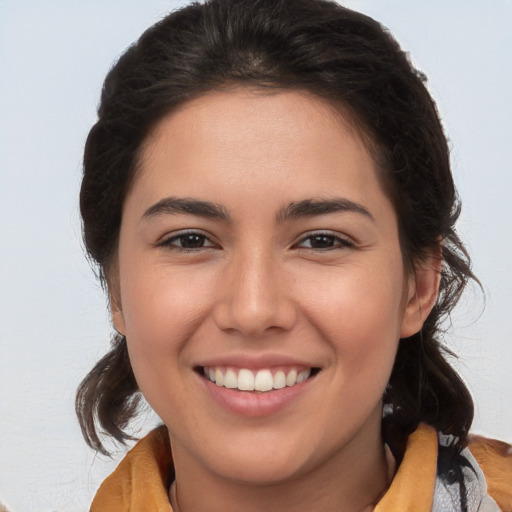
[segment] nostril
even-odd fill
[[[227,276],[226,293],[220,295],[212,312],[214,322],[218,328],[227,333],[234,334],[241,334],[248,338],[258,339],[276,331],[290,331],[294,326],[297,319],[297,312],[294,304],[286,294],[286,287],[279,286],[277,280],[266,277],[262,278],[259,271],[256,276],[252,271],[245,268],[236,277],[235,283],[229,284],[230,280]]]

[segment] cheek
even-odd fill
[[[370,341],[376,337],[390,336],[399,338],[401,320],[403,315],[403,286],[404,278],[394,266],[388,265],[388,267],[380,267],[380,272],[374,272],[369,268],[352,269],[348,271],[340,269],[324,273],[328,275],[311,275],[301,293],[304,298],[303,306],[314,319],[317,328],[327,331],[329,338],[344,333],[354,341],[358,339],[360,344],[364,339]]]
[[[127,261],[125,268],[121,270],[121,287],[122,307],[127,328],[132,334],[159,338],[172,336],[172,329],[178,334],[194,324],[195,320],[204,306],[210,285],[206,284],[212,279],[203,271],[190,272],[187,268],[179,269],[173,268],[172,273],[165,263],[148,263]]]
[[[335,354],[335,362],[341,370],[338,375],[353,391],[365,394],[372,386],[379,395],[387,384],[394,362],[399,341],[399,324],[395,321],[390,321],[390,316],[385,315],[393,313],[374,303],[362,305],[351,316],[348,309],[336,315],[338,320],[337,327],[331,324],[332,328],[328,334],[324,332],[326,337],[332,344]]]
[[[329,281],[318,276],[311,283],[325,282],[325,286],[321,290],[305,289],[304,296],[311,297],[305,309],[310,321],[331,346],[335,354],[337,364],[343,367],[343,375],[358,378],[364,377],[374,379],[379,375],[387,382],[394,360],[400,336],[401,321],[403,314],[403,276],[395,266],[389,265],[388,268],[380,266],[382,271],[378,273],[362,268],[357,272],[332,272]]]
[[[185,346],[198,321],[201,307],[201,302],[193,291],[195,287],[190,281],[186,287],[178,278],[170,281],[163,271],[152,276],[145,272],[132,272],[122,291],[123,313],[125,320],[127,345],[131,365],[140,390],[153,409],[162,417],[168,417],[165,411],[169,408],[174,409],[187,406],[183,402],[185,390],[181,377],[182,369],[180,363]]]
[[[172,277],[163,267],[150,274],[146,272],[131,272],[127,266],[126,275],[131,277],[123,282],[122,295],[122,305],[129,351],[134,369],[148,373],[156,370],[166,362],[173,361],[177,362],[185,344],[204,317],[208,302],[207,289],[203,278],[195,277],[189,273],[173,272]]]
[[[318,317],[317,325],[322,324],[318,328],[322,333],[322,337],[330,344],[334,356],[332,362],[334,371],[329,373],[332,377],[331,386],[340,391],[326,400],[324,414],[334,414],[333,424],[337,425],[347,421],[347,410],[355,423],[361,422],[379,407],[390,377],[399,343],[399,300],[391,307],[390,295],[368,294],[355,290],[351,296],[343,297],[335,303],[325,303],[322,318]]]

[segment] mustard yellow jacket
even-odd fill
[[[163,426],[152,432],[133,447],[110,476],[102,484],[92,503],[91,512],[172,512],[168,494],[168,483],[173,477],[174,471],[167,430]],[[421,425],[408,439],[405,453],[390,487],[375,508],[374,512],[457,512],[462,509],[458,499],[460,492],[456,485],[439,476],[438,434],[432,427]],[[470,447],[479,463],[467,449],[462,454],[467,464],[463,464],[464,475],[467,480],[466,490],[468,494],[467,511],[474,512],[512,511],[512,455],[509,444],[492,445],[499,442],[476,437]],[[487,481],[479,467],[482,467],[487,477]]]

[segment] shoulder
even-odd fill
[[[154,430],[141,440],[128,452],[114,471],[102,484],[98,490],[91,506],[90,512],[121,512],[151,510],[155,512],[172,512],[168,497],[168,481],[174,477],[172,457],[167,429],[163,426]]]
[[[437,469],[433,508],[433,512],[444,512],[464,510],[470,512],[481,512],[512,511],[512,453],[510,445],[499,441],[487,439],[479,436],[472,436],[470,446],[457,455],[447,447],[448,436],[440,435]]]
[[[473,435],[470,439],[469,450],[484,473],[489,493],[496,501],[504,511],[512,511],[512,446],[505,442],[493,439],[489,439],[481,436]]]

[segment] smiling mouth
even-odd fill
[[[199,367],[198,372],[205,378],[220,387],[242,391],[253,391],[262,393],[294,386],[303,382],[316,375],[321,370],[318,368],[306,368],[302,367],[277,369],[272,369],[266,368],[258,370],[251,370],[243,368],[238,369],[229,367]]]

